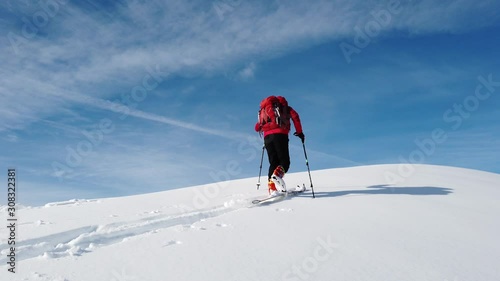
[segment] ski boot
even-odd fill
[[[279,192],[276,188],[275,183],[271,180],[269,180],[268,185],[268,192],[270,196],[275,196],[279,194]]]
[[[285,183],[283,179],[285,173],[284,169],[280,164],[274,171],[272,177],[271,175],[271,180],[274,184],[274,188],[280,192],[286,192],[286,187]]]

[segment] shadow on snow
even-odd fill
[[[379,194],[390,195],[388,194],[397,195],[447,195],[452,193],[453,189],[449,188],[427,186],[417,187],[393,187],[389,185],[374,185],[372,186],[368,186],[366,190],[352,190],[334,191],[326,192],[316,191],[315,194],[317,198],[331,197],[335,197],[348,195],[355,194],[362,194],[375,195]],[[304,194],[299,196],[305,196]]]

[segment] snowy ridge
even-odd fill
[[[255,179],[238,180],[137,196],[92,200],[72,200],[28,208],[19,213],[16,280],[63,280],[67,281],[96,280],[136,281],[143,280],[398,280],[499,280],[495,264],[500,257],[500,245],[496,242],[500,232],[497,221],[500,179],[498,174],[448,167],[415,165],[412,174],[398,165],[370,166],[316,171],[312,172],[317,199],[308,192],[266,205],[252,206],[251,200],[265,196],[266,189],[256,190]],[[0,241],[0,278],[12,278],[5,265],[9,248],[3,234]],[[285,175],[289,187],[308,182],[307,172]],[[399,175],[404,181],[397,183],[388,181]]]

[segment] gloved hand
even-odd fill
[[[301,131],[300,133],[296,132],[295,131],[294,136],[295,136],[299,137],[301,140],[303,144],[305,140],[305,137],[303,133]]]
[[[260,132],[262,128],[260,123],[256,123],[255,126],[255,130],[256,132]]]

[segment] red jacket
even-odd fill
[[[282,128],[280,127],[271,129],[266,126],[262,126],[258,121],[255,126],[255,131],[260,132],[262,131],[264,133],[264,137],[271,134],[288,134],[290,130],[288,129]],[[302,133],[302,128],[299,115],[293,108],[289,106],[288,109],[296,131],[298,133]]]

